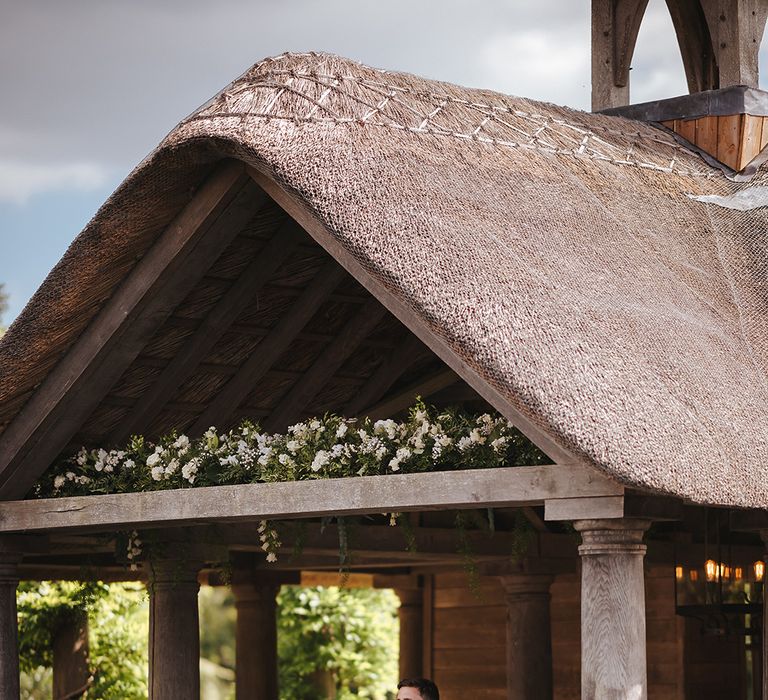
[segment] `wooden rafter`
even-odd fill
[[[309,369],[293,386],[281,400],[266,421],[267,430],[276,430],[284,428],[291,421],[298,418],[311,400],[357,348],[364,338],[373,331],[386,313],[386,309],[375,299],[371,299],[350,319],[336,337],[320,354]]]
[[[426,397],[458,382],[459,378],[453,370],[444,369],[411,385],[405,389],[377,404],[361,411],[361,415],[368,416],[373,419],[388,418],[410,407],[417,396]]]
[[[624,493],[623,487],[594,469],[577,464],[514,467],[329,479],[305,481],[193,488],[176,490],[5,502],[0,510],[0,533],[31,533],[67,531],[112,531],[122,529],[181,526],[207,522],[231,522],[393,512],[541,505],[549,499],[615,497]]]
[[[408,333],[408,336],[382,365],[371,376],[356,395],[343,409],[343,414],[349,416],[356,416],[366,407],[378,402],[404,372],[423,356],[424,345],[413,335]]]
[[[255,257],[228,291],[220,299],[190,338],[186,340],[180,350],[173,358],[150,389],[144,394],[132,415],[117,428],[112,437],[112,444],[121,443],[131,435],[146,430],[177,390],[193,373],[201,361],[213,347],[230,325],[251,302],[257,293],[291,254],[301,239],[303,232],[294,221],[290,220],[283,224],[267,244]]]
[[[191,428],[190,433],[195,436],[206,430],[210,425],[225,426],[236,409],[253,389],[258,381],[270,370],[274,363],[293,341],[344,277],[344,271],[334,263],[328,263],[316,276],[296,301],[290,310],[275,327],[258,345],[248,359],[208,406]]]
[[[468,363],[411,308],[365,268],[339,241],[318,217],[294,194],[284,189],[270,177],[256,168],[248,167],[250,176],[335,259],[397,318],[483,398],[517,426],[523,433],[553,460],[564,463],[576,461],[575,456],[553,439],[547,431],[538,425],[505,395],[478,374],[477,369]]]
[[[241,163],[229,163],[220,167],[200,188],[189,203],[159,237],[143,258],[139,261],[75,343],[0,437],[0,499],[21,497],[65,446],[163,322],[253,214],[264,198],[264,194],[244,177]]]

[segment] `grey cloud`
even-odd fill
[[[588,107],[589,4],[587,0],[386,0],[220,0],[134,0],[127,2],[101,0],[35,1],[15,2],[0,0],[11,5],[3,10],[0,28],[0,86],[4,108],[0,114],[0,158],[39,163],[94,162],[108,168],[126,169],[139,160],[180,119],[258,59],[287,50],[327,50],[382,67],[416,72],[430,77]],[[667,53],[644,60],[633,72],[637,80],[636,96],[675,85]],[[539,72],[549,59],[551,54],[577,55],[579,66],[561,75]],[[543,35],[542,55],[528,56],[504,45],[532,34]],[[665,10],[662,0],[653,0],[648,23]],[[516,65],[499,65],[503,60],[515,60]]]

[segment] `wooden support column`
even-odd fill
[[[642,542],[644,533],[650,525],[649,520],[613,519],[574,521],[575,528],[581,533],[582,543],[579,548],[582,569],[581,608],[582,700],[647,700],[645,603],[643,561],[646,547]]]
[[[83,696],[90,684],[88,624],[87,614],[83,612],[65,621],[56,631],[53,637],[53,698],[63,698],[74,699]]]
[[[149,664],[149,700],[199,700],[200,692],[199,661],[198,565],[189,561],[168,559],[152,562],[150,590]]]
[[[20,692],[18,644],[18,628],[16,598],[16,591],[18,583],[18,567],[21,557],[15,554],[0,552],[0,697],[4,700],[18,700]]]
[[[236,634],[236,700],[278,700],[276,597],[279,587],[271,583],[243,582],[232,585],[237,613]]]
[[[553,580],[552,576],[535,574],[514,574],[499,577],[504,588],[507,607],[506,650],[507,700],[551,700],[553,691],[550,613],[550,586]]]
[[[762,691],[761,696],[762,700],[768,700],[768,589],[768,577],[764,576],[763,589],[763,599],[761,653],[761,660],[760,667],[762,674]],[[760,534],[764,544],[768,547],[768,529],[761,529]],[[768,550],[763,554],[763,558],[768,568]]]
[[[422,666],[424,657],[423,646],[424,639],[423,628],[423,592],[421,588],[396,588],[395,592],[400,600],[399,614],[399,678],[418,678],[424,675]]]

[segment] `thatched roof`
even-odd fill
[[[596,115],[374,69],[326,54],[294,54],[263,60],[186,120],[131,174],[81,234],[0,343],[0,456],[8,456],[11,430],[56,365],[145,252],[222,158],[237,159],[261,174],[259,182],[282,201],[320,243],[352,273],[336,292],[337,313],[326,312],[284,358],[277,375],[259,383],[241,407],[268,416],[321,352],[312,345],[312,334],[337,333],[371,292],[483,396],[516,421],[554,457],[589,462],[626,483],[703,502],[768,507],[768,429],[763,415],[766,402],[766,222],[763,210],[736,215],[687,195],[730,194],[739,188],[661,129],[621,118]],[[268,200],[163,326],[153,329],[140,356],[102,393],[105,397],[68,440],[105,440],[138,410],[159,375],[286,215]],[[211,352],[147,430],[190,427],[226,381],[207,365],[223,362],[234,373],[259,343],[258,327],[274,328],[282,313],[328,257],[308,237],[259,299],[236,323],[254,328],[250,343],[232,333]],[[388,313],[367,335],[368,356],[333,379],[298,412],[344,408],[407,333]],[[442,366],[431,354],[402,383]],[[16,474],[24,482],[43,464]]]

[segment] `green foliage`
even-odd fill
[[[3,325],[3,315],[7,312],[8,308],[8,296],[4,289],[4,284],[0,282],[0,338],[4,335],[5,329]]]
[[[278,643],[280,663],[280,700],[310,700],[366,698],[381,700],[389,696],[397,681],[398,645],[397,598],[392,591],[364,589],[326,588],[304,588],[284,586],[279,594]]]
[[[46,674],[41,670],[52,666],[52,640],[59,626],[86,613],[89,619],[90,662],[93,678],[93,683],[86,696],[103,700],[139,700],[147,696],[147,644],[146,633],[147,617],[146,594],[141,584],[119,584],[56,582],[20,583],[17,599],[19,623],[20,666],[26,677],[26,687],[39,686],[45,682]],[[36,693],[30,697],[41,697]]]

